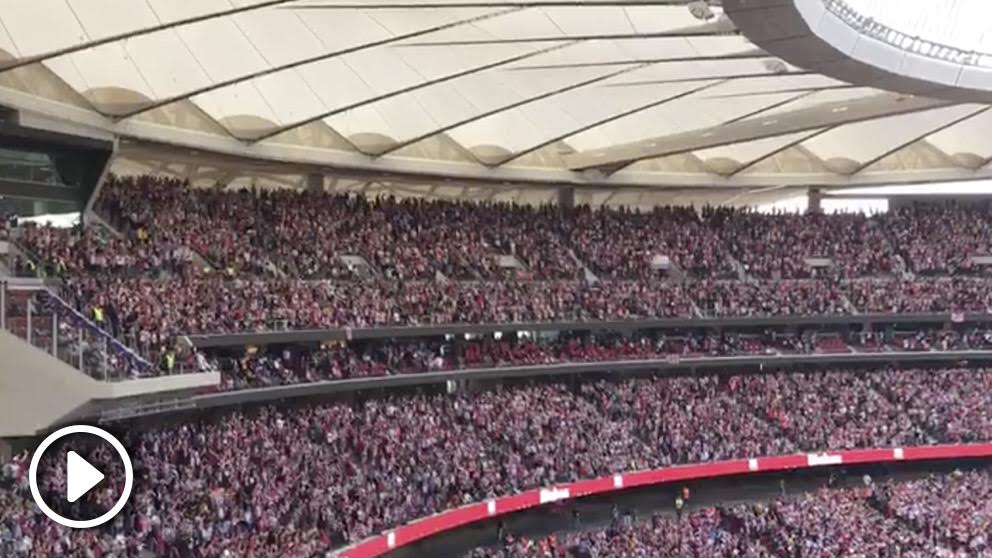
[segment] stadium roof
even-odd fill
[[[138,164],[168,166],[168,154],[254,159],[324,169],[523,184],[557,183],[625,187],[781,188],[799,185],[839,186],[980,178],[990,176],[992,113],[986,106],[923,98],[909,98],[807,72],[772,58],[739,33],[714,2],[675,0],[549,0],[545,1],[409,0],[5,0],[0,16],[0,102],[45,119],[122,137],[122,155]],[[609,165],[596,162],[608,150]]]

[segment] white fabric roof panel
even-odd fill
[[[342,3],[346,0],[296,0],[252,10],[268,0],[5,0],[0,15],[0,49],[22,59],[77,48],[25,68],[50,74],[87,99],[98,112],[117,117],[164,104],[188,101],[212,120],[247,147],[256,142],[299,145],[302,137],[278,134],[311,122],[323,124],[373,155],[409,143],[441,132],[488,164],[559,141],[580,152],[722,126],[748,115],[771,120],[839,101],[864,99],[883,92],[867,87],[855,87],[793,67],[775,68],[746,38],[716,25],[720,17],[701,22],[683,5],[580,5],[529,7],[495,1],[484,7],[417,7],[428,0],[396,0],[410,7],[381,9],[380,2],[347,0],[351,4],[367,4],[367,9],[292,9]],[[736,161],[741,166],[795,145],[812,160],[870,161],[919,139],[949,155],[965,154],[972,169],[992,154],[984,133],[992,122],[991,112],[947,126],[980,106],[961,105],[863,122],[850,122],[816,135],[816,129],[698,149],[689,155],[703,161]],[[127,33],[135,36],[85,48],[88,43]],[[196,17],[207,18],[153,31],[147,30]],[[0,59],[0,87],[10,87],[3,79],[3,63]],[[651,34],[674,32],[679,36],[659,37]],[[701,36],[692,33],[721,29]]]
[[[961,117],[976,109],[976,105],[962,105],[896,117],[885,118],[844,126],[818,136],[804,143],[805,147],[823,159],[840,158],[848,158],[860,162],[864,162],[880,155],[905,142],[936,129],[948,121]]]

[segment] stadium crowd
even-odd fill
[[[189,187],[177,180],[145,176],[111,178],[102,190],[96,210],[125,234],[125,239],[93,239],[86,234],[36,231],[22,239],[38,256],[70,273],[139,266],[152,268],[189,262],[192,254],[202,255],[216,270],[232,275],[325,279],[355,278],[359,270],[342,256],[358,256],[373,267],[372,274],[391,280],[436,280],[439,274],[451,280],[501,280],[509,275],[538,280],[572,280],[580,278],[583,263],[603,280],[652,280],[665,275],[660,256],[690,277],[712,279],[737,278],[735,259],[751,277],[768,280],[821,278],[898,277],[909,271],[925,275],[979,275],[983,270],[971,257],[988,254],[992,215],[988,204],[940,203],[912,205],[871,217],[858,214],[764,214],[745,209],[664,207],[648,211],[578,208],[563,213],[555,208],[415,199],[378,198],[295,190],[235,190]],[[500,263],[500,256],[515,256],[522,269]],[[810,266],[809,258],[830,260],[826,267]]]
[[[140,471],[132,503],[116,523],[93,531],[66,531],[41,518],[33,509],[25,481],[27,454],[2,467],[4,489],[0,491],[0,553],[11,557],[82,555],[136,556],[140,547],[161,555],[198,556],[309,556],[445,508],[538,486],[672,464],[791,452],[798,449],[923,444],[987,438],[992,425],[992,370],[835,370],[788,378],[787,374],[671,377],[585,384],[576,392],[559,385],[535,385],[462,395],[410,395],[284,409],[266,408],[250,414],[234,413],[223,418],[133,431],[125,437]],[[797,529],[817,529],[813,522]]]
[[[325,346],[287,345],[266,350],[238,351],[213,356],[214,367],[222,372],[225,388],[232,389],[378,376],[470,369],[569,363],[678,358],[698,356],[725,356],[769,353],[774,342],[771,336],[728,334],[690,334],[678,336],[637,336],[629,338],[612,334],[601,334],[585,339],[570,336],[552,340],[503,340],[483,339],[459,341],[422,340],[371,342],[360,345],[330,344]]]
[[[720,208],[707,211],[708,221],[728,247],[731,254],[754,276],[769,279],[798,279],[815,277],[822,274],[848,278],[892,275],[901,271],[902,265],[885,232],[868,217],[861,214],[831,214],[758,213],[748,210]],[[827,258],[833,261],[833,268],[819,270],[807,263],[808,258]]]
[[[992,249],[989,238],[992,233],[992,205],[986,201],[978,203],[949,203],[917,204],[897,208],[875,217],[879,225],[900,249],[906,261],[915,272],[922,275],[973,275],[987,273],[971,259],[975,255],[988,255]]]
[[[170,351],[178,334],[239,332],[294,328],[531,321],[612,320],[666,317],[794,315],[920,312],[988,312],[992,304],[992,288],[971,256],[984,254],[991,219],[988,205],[926,204],[903,207],[884,215],[763,214],[741,209],[668,207],[647,211],[579,208],[569,211],[498,204],[364,197],[307,191],[192,188],[177,180],[147,177],[112,177],[104,187],[95,208],[120,234],[96,226],[65,230],[26,225],[9,232],[24,253],[17,271],[65,278],[64,296],[87,316],[99,308],[112,317],[106,329],[150,357]],[[809,257],[829,260],[827,267],[810,267]],[[960,236],[933,234],[945,224]]]
[[[742,504],[697,509],[680,518],[658,513],[644,522],[614,521],[609,527],[583,532],[565,533],[534,540],[509,536],[498,547],[473,549],[464,558],[652,558],[658,556],[696,556],[766,558],[801,556],[815,558],[843,556],[882,557],[886,556],[956,558],[989,556],[987,506],[981,495],[987,496],[992,477],[987,471],[932,476],[924,481],[890,481],[859,488],[825,488],[795,497],[781,497],[766,503]],[[952,524],[951,517],[961,520]]]
[[[352,282],[245,279],[230,280],[217,276],[195,278],[137,279],[85,277],[68,283],[64,296],[83,310],[95,305],[112,305],[129,313],[123,322],[125,328],[142,334],[168,337],[186,333],[218,333],[317,328],[464,323],[496,323],[609,320],[674,317],[691,317],[695,312],[685,286],[677,284],[648,285],[631,281],[587,284],[579,281],[477,282]]]
[[[797,333],[770,330],[758,333],[688,331],[671,334],[646,332],[627,336],[610,333],[583,335],[563,335],[547,339],[519,337],[456,339],[427,338],[343,343],[279,345],[267,348],[223,349],[207,352],[207,367],[221,371],[224,390],[369,377],[457,370],[578,363],[659,360],[679,362],[692,358],[781,354],[785,355],[893,351],[963,350],[992,348],[992,332],[970,328],[961,330],[896,331],[891,333],[833,333],[808,330]]]
[[[495,547],[479,548],[467,553],[465,558],[652,558],[658,556],[693,556],[759,558],[790,557],[885,556],[954,558],[989,557],[990,499],[992,495],[992,473],[988,469],[932,475],[920,480],[886,480],[852,488],[825,488],[795,496],[782,496],[766,502],[700,508],[677,518],[661,512],[642,522],[617,518],[606,528],[558,534],[538,539],[509,536]]]

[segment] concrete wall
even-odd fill
[[[30,436],[52,424],[56,420],[89,401],[99,388],[98,382],[41,350],[4,331],[0,331],[0,437]]]
[[[220,373],[189,374],[115,382],[98,381],[5,331],[0,331],[0,437],[27,437],[76,415],[92,402],[160,395],[173,396],[218,385]]]
[[[106,383],[99,385],[94,397],[98,399],[115,399],[171,392],[191,390],[217,386],[220,382],[220,372],[215,372],[207,373],[185,374]]]

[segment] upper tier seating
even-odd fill
[[[149,177],[113,178],[104,188],[96,208],[124,234],[122,239],[101,229],[59,230],[29,226],[13,231],[14,240],[38,261],[37,270],[68,279],[65,295],[85,314],[97,306],[113,309],[112,333],[147,354],[159,352],[179,334],[255,331],[278,329],[459,323],[637,319],[662,317],[839,315],[852,313],[987,312],[992,308],[992,283],[981,277],[958,277],[981,270],[962,254],[982,252],[989,206],[912,206],[887,215],[767,215],[726,208],[661,208],[648,212],[581,208],[561,213],[554,208],[386,198],[372,199],[316,192],[280,191],[257,192],[191,188],[178,181]],[[942,223],[964,235],[961,243],[949,243],[932,229]],[[827,267],[809,267],[807,257],[829,261]],[[519,263],[520,268],[506,267],[506,258]],[[952,276],[931,278],[925,274],[941,272]],[[929,253],[924,266],[918,253]]]
[[[860,214],[765,214],[744,210],[722,209],[707,210],[707,221],[749,273],[756,277],[772,279],[786,279],[809,278],[823,275],[850,278],[869,276],[890,275],[899,272],[899,262],[883,230],[872,219]],[[833,267],[819,271],[807,265],[806,258],[826,258],[832,261]]]
[[[983,273],[982,267],[972,262],[972,256],[992,255],[992,206],[987,202],[972,204],[947,202],[943,203],[917,204],[898,208],[875,218],[891,240],[893,245],[905,258],[916,273],[924,275],[970,275]]]

